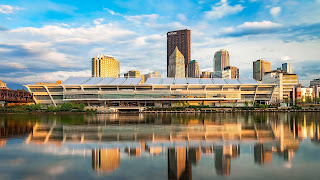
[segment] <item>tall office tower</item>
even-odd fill
[[[270,72],[271,70],[271,63],[267,61],[263,60],[259,59],[261,60],[258,60],[254,62],[253,63],[253,78],[258,81],[261,81],[263,76],[264,76],[266,72]]]
[[[196,60],[193,60],[189,62],[187,70],[187,74],[188,76],[186,77],[193,78],[200,78],[200,69],[198,64]]]
[[[98,55],[92,59],[92,76],[95,77],[111,77],[116,78],[120,77],[120,61],[116,60],[114,57],[106,55]]]
[[[141,78],[140,71],[137,71],[131,70],[129,71],[127,72],[129,73],[125,73],[124,76],[126,78]]]
[[[285,73],[293,74],[293,68],[290,63],[283,63],[282,66],[282,71],[287,72]]]
[[[225,70],[231,70],[231,79],[239,79],[239,68],[232,66],[228,66],[223,69]]]
[[[227,50],[222,49],[218,51],[217,51],[214,56],[214,72],[219,71],[223,71],[225,67],[229,66],[229,54]]]
[[[185,58],[185,63],[184,61],[185,67],[185,74],[187,71],[187,66],[189,62],[191,59],[191,31],[187,29],[183,29],[185,30],[172,31],[168,32],[167,35],[167,74],[169,74],[169,58],[170,56],[174,51],[177,46]],[[187,74],[184,75],[187,76]]]
[[[185,63],[184,65],[185,60],[183,54],[179,51],[178,47],[176,47],[173,53],[170,55],[168,65],[168,77],[183,78],[185,77]]]

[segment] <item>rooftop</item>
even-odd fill
[[[258,84],[260,83],[253,79],[226,79],[216,78],[210,79],[212,78],[148,78],[144,85],[172,85],[176,84],[183,85],[191,84],[192,85],[211,85],[215,84],[220,85],[226,85],[230,84],[235,85],[249,84],[251,85]],[[89,77],[70,77],[65,81],[60,84],[63,85],[136,85],[141,84],[141,82],[142,78],[111,78]]]

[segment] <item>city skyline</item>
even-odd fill
[[[162,1],[160,5],[167,8],[156,8],[160,4],[155,4],[150,1],[145,1],[146,10],[138,10],[141,4],[130,1],[126,2],[130,8],[120,1],[116,2],[93,3],[85,0],[81,5],[74,2],[64,3],[57,1],[41,1],[37,3],[29,1],[19,1],[13,2],[5,0],[0,3],[0,19],[4,22],[0,24],[0,39],[2,43],[0,47],[0,71],[0,79],[9,84],[16,83],[21,84],[38,82],[45,79],[49,82],[59,80],[64,80],[71,76],[90,76],[90,59],[98,54],[111,54],[122,62],[121,76],[130,69],[140,70],[142,74],[154,71],[162,73],[166,66],[166,33],[173,30],[188,29],[192,30],[191,47],[192,59],[196,59],[200,65],[202,71],[212,69],[212,60],[214,53],[220,49],[225,49],[229,51],[232,64],[240,69],[242,78],[252,77],[252,62],[258,59],[264,59],[271,62],[271,69],[275,69],[285,62],[290,62],[298,76],[301,83],[308,87],[308,81],[319,77],[319,58],[319,36],[316,31],[319,27],[319,14],[317,10],[320,5],[320,1],[308,1],[292,3],[285,1],[270,2],[252,1],[237,2],[233,1],[185,1],[186,7],[183,11],[179,9],[181,2]]]

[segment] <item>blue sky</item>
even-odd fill
[[[298,74],[300,82],[307,86],[309,80],[320,77],[320,32],[320,0],[267,0],[174,0],[89,0],[80,0],[76,1],[68,0],[0,0],[0,79],[7,82],[21,84],[40,82],[53,82],[57,80],[64,80],[70,76],[90,76],[91,58],[99,54],[111,54],[121,61],[121,74],[131,70],[139,70],[143,73],[157,70],[161,73],[166,71],[166,32],[186,28],[191,30],[192,47],[191,58],[197,60],[201,70],[212,70],[214,53],[221,49],[227,49],[230,54],[231,65],[240,67],[240,78],[247,78],[252,77],[252,61],[262,59],[270,61],[274,70],[284,62],[290,62],[294,68],[294,72]]]

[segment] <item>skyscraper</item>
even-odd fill
[[[293,74],[293,68],[290,63],[283,63],[282,66],[282,71],[287,72],[285,73]]]
[[[184,65],[185,60],[183,54],[179,51],[178,47],[176,47],[173,53],[170,55],[168,65],[168,77],[183,78],[185,77],[185,63]]]
[[[261,60],[261,59],[254,62],[253,63],[253,78],[257,80],[257,81],[261,81],[263,76],[264,76],[266,72],[270,72],[271,70],[271,63],[267,61]]]
[[[169,58],[170,56],[174,51],[177,46],[178,48],[183,55],[185,59],[185,63],[184,61],[185,67],[185,74],[187,71],[187,66],[189,62],[191,59],[191,31],[187,29],[183,29],[185,30],[172,31],[168,32],[167,35],[167,74],[169,74]],[[187,74],[184,75],[187,76]]]
[[[115,78],[120,77],[120,61],[116,60],[113,56],[103,55],[98,55],[92,59],[92,77],[113,77]]]
[[[222,49],[218,51],[217,51],[214,56],[214,72],[221,71],[223,71],[225,67],[229,66],[229,54],[227,50]]]
[[[239,68],[232,66],[228,66],[223,69],[225,70],[231,70],[231,79],[239,79]]]
[[[189,78],[200,78],[200,69],[198,64],[196,60],[191,60],[193,61],[190,61],[188,65],[187,72]]]

